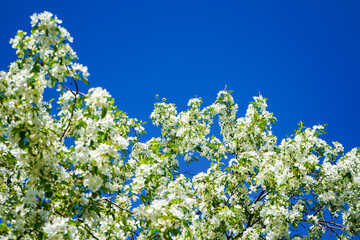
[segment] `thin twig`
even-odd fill
[[[339,230],[345,230],[343,229],[345,228],[341,227],[342,228],[333,226],[328,225],[325,221],[319,221],[320,224],[328,227],[331,228]]]
[[[75,96],[76,92],[75,94],[74,91],[61,82],[58,83],[65,88],[65,89],[69,91]],[[78,95],[79,94],[83,96],[87,96],[88,95],[78,91]]]
[[[322,220],[319,222],[323,222],[337,226],[338,226],[344,229],[345,227],[343,225],[336,223],[332,221],[331,222],[329,221]]]
[[[127,212],[131,214],[134,214],[134,212],[132,211],[121,207],[115,203],[108,199],[101,199],[104,200],[112,204],[122,210]]]
[[[254,203],[258,203],[257,202],[262,200],[267,194],[267,193],[264,189],[258,196],[256,199]]]
[[[83,227],[92,237],[98,240],[99,240],[91,231],[86,228],[86,227],[91,228],[89,226],[85,224],[85,227]]]
[[[332,227],[324,223],[319,222],[320,224],[326,227],[337,236],[338,239],[339,237],[339,236],[335,231],[333,228],[337,229],[339,228],[333,227]]]
[[[71,121],[73,117],[76,103],[78,92],[78,86],[76,80],[73,78],[72,78],[76,87],[76,94],[74,96],[74,100],[72,109],[68,124],[61,137],[60,136],[60,141],[61,143],[63,139],[71,124]]]

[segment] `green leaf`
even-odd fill
[[[37,25],[34,27],[33,27],[31,31],[32,33],[32,34],[40,27]]]
[[[170,228],[170,232],[175,236],[176,236],[180,233],[179,229],[175,228],[171,229]]]
[[[160,151],[160,145],[158,144],[156,144],[152,146],[153,150],[157,153],[161,152]]]
[[[84,121],[80,121],[78,125],[85,128],[87,127],[87,123]]]
[[[80,78],[80,80],[86,84],[88,87],[89,85],[89,81],[88,80],[84,78]]]
[[[344,177],[346,178],[346,177],[350,179],[351,180],[352,180],[352,176],[350,171],[348,171],[345,175]]]
[[[22,37],[26,34],[24,32],[19,30],[17,34],[20,38],[24,38]]]
[[[299,121],[299,125],[300,131],[303,127],[303,125],[302,121]]]
[[[170,144],[170,148],[171,148],[175,150],[179,150],[180,149],[179,146],[178,146],[175,144]]]
[[[9,232],[9,229],[7,225],[3,222],[0,224],[0,234],[5,234]]]
[[[37,63],[36,66],[35,64],[31,71],[32,73],[36,73],[40,72],[40,67]]]
[[[25,136],[26,132],[24,131],[20,131],[19,136],[20,136],[19,145],[20,148],[23,149],[25,148]]]
[[[53,194],[53,192],[51,191],[49,191],[45,193],[45,195],[47,198],[51,198]]]
[[[101,115],[101,118],[104,118],[106,116],[107,112],[107,108],[103,108]]]
[[[147,197],[141,194],[140,197],[140,199],[142,203],[146,203],[147,201]]]
[[[51,81],[51,87],[52,89],[55,85],[57,81],[55,78],[52,78]]]
[[[119,117],[123,112],[120,110],[116,110],[115,112],[115,116]]]

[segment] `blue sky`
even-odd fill
[[[30,32],[30,15],[47,10],[57,15],[74,38],[73,47],[83,64],[89,67],[91,87],[103,86],[114,96],[116,105],[132,117],[148,121],[157,94],[177,104],[179,110],[184,110],[188,99],[196,96],[203,97],[205,105],[215,101],[217,92],[227,87],[234,91],[234,97],[239,105],[240,115],[244,114],[248,104],[259,91],[268,99],[269,110],[279,119],[274,128],[275,134],[281,138],[292,134],[300,119],[307,127],[318,123],[327,124],[328,135],[324,137],[327,141],[338,141],[344,144],[346,151],[360,145],[359,109],[360,69],[360,1],[194,1],[68,1],[59,1],[7,1],[2,4],[0,44],[0,70],[6,70],[10,62],[16,59],[15,52],[9,44],[9,40],[20,29]],[[150,123],[145,126],[151,134],[158,134]]]

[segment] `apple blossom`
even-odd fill
[[[70,45],[73,40],[67,30],[60,26],[61,20],[49,12],[31,15],[31,33],[20,31],[10,42],[19,59],[10,64],[9,72],[0,72],[0,217],[0,235],[2,239],[291,239],[319,239],[327,234],[341,239],[349,239],[360,234],[360,158],[359,149],[355,148],[345,154],[343,146],[337,142],[329,144],[320,137],[324,132],[322,125],[306,128],[301,123],[293,136],[278,141],[271,131],[276,119],[267,109],[267,99],[261,96],[254,97],[243,117],[238,116],[238,107],[230,91],[221,90],[213,104],[203,107],[201,98],[189,99],[187,111],[179,111],[174,103],[167,103],[165,99],[156,104],[150,116],[154,125],[161,127],[161,136],[156,136],[147,141],[142,141],[141,135],[145,134],[143,123],[116,108],[109,92],[99,87],[81,90],[78,84],[79,80],[89,85],[87,67],[79,63],[75,52]],[[181,160],[190,163],[197,160],[211,164],[208,170],[194,174],[189,174],[181,169]],[[43,97],[46,89],[56,87],[60,93],[55,102],[60,108],[54,110],[51,102]],[[214,133],[212,126],[217,120],[220,127],[220,133]]]

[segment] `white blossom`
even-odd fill
[[[189,100],[187,109],[179,111],[174,103],[167,103],[165,99],[156,104],[150,116],[154,124],[160,128],[159,135],[148,137],[142,122],[128,116],[114,105],[114,100],[107,90],[98,87],[83,91],[77,83],[82,80],[87,84],[89,74],[86,66],[78,62],[76,53],[71,47],[72,38],[67,30],[60,26],[61,20],[49,12],[31,15],[32,32],[28,33],[20,31],[10,41],[19,59],[11,64],[7,72],[0,71],[0,219],[5,222],[0,227],[0,239],[31,239],[41,236],[45,239],[152,239],[156,236],[160,239],[320,239],[326,231],[341,234],[346,238],[359,235],[360,183],[360,155],[357,147],[345,154],[344,146],[337,142],[330,144],[320,138],[325,126],[318,125],[307,129],[302,124],[291,137],[279,140],[273,135],[272,124],[277,120],[267,109],[267,100],[260,95],[253,98],[244,116],[238,116],[238,106],[230,92],[225,90],[219,92],[214,103],[204,107],[201,97]],[[201,172],[184,172],[182,166],[184,161],[191,165],[196,159],[210,168]],[[60,94],[55,100],[59,107],[56,111],[44,96],[45,89],[56,87]],[[293,236],[299,225],[308,227],[307,231],[300,231],[300,237]]]

